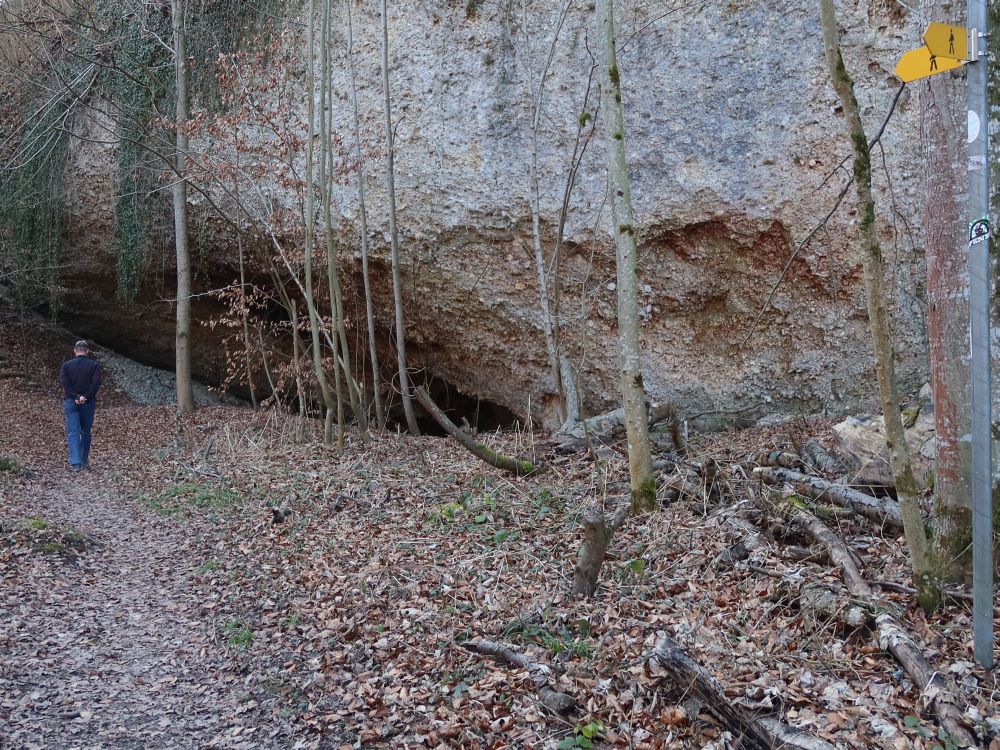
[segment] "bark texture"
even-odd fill
[[[967,114],[967,92],[963,76],[935,75],[919,86],[922,142],[924,146],[923,191],[923,223],[926,250],[928,347],[937,441],[935,472],[934,552],[939,569],[953,579],[971,562],[971,442],[962,439],[971,432],[971,401],[969,331],[969,277],[967,259],[965,208],[968,195],[965,138]],[[965,25],[966,3],[953,3],[948,0],[925,0],[922,16],[926,22],[948,18],[948,23]]]
[[[820,500],[830,502],[841,507],[848,508],[860,515],[878,524],[883,524],[894,531],[903,530],[903,521],[899,503],[887,497],[877,498],[854,489],[792,470],[778,467],[760,467],[753,470],[753,477],[769,484],[777,484],[788,483],[797,493]]]
[[[578,560],[574,569],[572,591],[574,596],[592,597],[597,589],[600,572],[606,557],[608,547],[612,538],[629,514],[630,506],[626,504],[617,508],[610,518],[606,518],[602,509],[598,504],[587,509],[582,520],[584,539],[578,554]]]
[[[720,720],[724,727],[734,735],[734,746],[749,750],[771,750],[794,747],[831,748],[829,744],[805,734],[799,739],[799,733],[764,720],[749,709],[731,702],[726,696],[723,688],[705,668],[697,662],[672,638],[664,636],[658,642],[650,659],[651,670],[656,676],[661,676],[672,692],[689,699],[694,699]]]

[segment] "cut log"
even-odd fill
[[[659,487],[662,489],[675,490],[680,496],[689,495],[701,499],[705,493],[706,485],[705,480],[692,470],[683,470],[679,472],[668,476],[661,476],[659,482]]]
[[[803,462],[801,458],[791,453],[779,451],[772,451],[757,455],[754,460],[757,465],[784,468],[796,470],[801,470],[803,467]]]
[[[803,445],[802,456],[806,463],[819,472],[829,477],[839,477],[846,473],[846,469],[836,456],[831,455],[816,439],[810,439]]]
[[[831,744],[780,725],[778,721],[769,721],[757,716],[753,711],[734,703],[727,698],[723,688],[705,668],[687,654],[680,644],[664,635],[658,642],[649,661],[650,671],[655,675],[663,678],[665,684],[673,694],[695,699],[707,711],[717,718],[725,728],[735,736],[734,746],[747,750],[773,750],[777,748],[833,748]]]
[[[802,586],[799,595],[799,606],[805,616],[815,624],[830,620],[837,621],[851,629],[855,629],[872,621],[874,615],[869,609],[847,596],[841,586],[839,591],[828,585],[820,583],[808,583]]]
[[[577,702],[572,696],[556,690],[552,685],[553,678],[551,669],[546,665],[534,661],[510,645],[486,640],[467,641],[460,644],[462,648],[477,654],[490,657],[527,671],[536,687],[542,704],[554,712],[561,715],[569,713],[576,707]]]
[[[859,417],[849,417],[832,428],[837,440],[837,451],[844,461],[855,482],[889,487],[894,486],[894,478],[890,464],[890,454],[887,448],[883,417],[879,416],[863,416]],[[933,411],[926,411],[916,415],[912,426],[905,430],[905,438],[912,464],[914,475],[921,488],[925,488],[933,472],[936,449],[935,417]]]
[[[876,498],[851,488],[787,469],[768,467],[758,467],[753,470],[753,477],[769,484],[777,484],[788,483],[797,493],[819,500],[830,502],[841,507],[848,508],[868,519],[897,531],[902,529],[902,517],[899,504],[891,498]]]
[[[584,540],[579,551],[577,563],[574,570],[572,590],[573,596],[591,597],[596,592],[600,572],[606,557],[608,547],[612,538],[629,514],[630,504],[619,505],[610,518],[606,518],[600,506],[596,504],[587,509],[583,517]]]
[[[588,418],[571,426],[560,430],[560,435],[581,439],[588,439],[602,441],[607,441],[623,435],[625,431],[625,416],[623,408],[619,408],[606,413]],[[650,426],[667,419],[676,419],[676,405],[672,402],[649,403],[648,410],[648,421]],[[679,450],[684,446],[676,446]]]
[[[537,472],[537,467],[532,462],[503,455],[477,442],[468,434],[455,425],[430,397],[428,393],[419,386],[414,392],[420,403],[446,433],[455,439],[470,452],[493,467],[513,473],[518,476],[525,476]]]
[[[976,739],[966,725],[961,705],[940,671],[934,670],[914,641],[879,600],[861,573],[845,543],[815,516],[802,509],[794,513],[794,520],[820,544],[824,546],[833,561],[840,569],[846,586],[853,597],[872,604],[876,609],[875,623],[880,647],[894,656],[921,692],[924,705],[936,715],[942,729],[961,747],[979,747]]]

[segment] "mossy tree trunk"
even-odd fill
[[[599,0],[595,8],[602,25],[605,44],[603,64],[601,68],[601,102],[607,145],[607,160],[611,186],[616,255],[618,310],[618,327],[621,362],[621,383],[628,449],[633,511],[651,510],[655,505],[656,487],[652,465],[645,393],[641,369],[638,308],[637,243],[624,141],[624,120],[620,77],[616,56],[613,0]]]
[[[928,542],[918,502],[918,492],[909,457],[900,413],[884,280],[884,267],[875,224],[875,205],[871,187],[871,162],[869,145],[860,116],[853,81],[846,70],[841,53],[839,28],[833,0],[820,0],[821,18],[826,59],[833,86],[842,104],[854,155],[853,169],[860,220],[861,237],[864,248],[864,274],[868,311],[887,440],[913,572],[913,576],[921,606],[929,612],[939,606],[940,594],[931,570]]]
[[[187,189],[188,111],[188,68],[186,56],[185,0],[172,0],[172,23],[175,60],[176,112],[176,150],[175,161],[177,174],[172,187],[175,237],[177,289],[176,297],[175,368],[177,407],[181,414],[191,414],[195,409],[191,373],[191,329],[192,307],[191,295],[192,283],[188,234]]]

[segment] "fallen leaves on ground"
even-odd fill
[[[723,747],[732,741],[705,707],[685,705],[683,691],[661,683],[647,661],[660,632],[672,635],[719,679],[730,699],[846,748],[947,748],[904,674],[866,632],[804,617],[794,595],[800,582],[839,580],[826,565],[791,561],[780,553],[791,529],[771,529],[772,541],[729,566],[714,563],[738,539],[717,520],[718,500],[686,498],[626,523],[614,540],[593,601],[568,597],[582,510],[595,501],[610,503],[627,495],[627,464],[615,457],[598,468],[584,455],[558,456],[530,432],[478,436],[497,450],[541,460],[547,470],[529,478],[513,478],[488,468],[446,439],[397,435],[360,436],[352,430],[344,452],[319,445],[316,424],[295,416],[217,407],[178,421],[169,409],[136,406],[121,397],[99,402],[93,473],[81,477],[65,472],[58,393],[52,386],[59,351],[39,333],[28,350],[6,341],[6,368],[23,356],[32,376],[0,378],[0,397],[11,411],[1,450],[31,474],[0,476],[4,499],[0,537],[0,616],[16,615],[17,630],[0,624],[0,641],[15,658],[0,659],[1,718],[19,730],[113,739],[137,720],[171,746],[183,726],[218,747],[421,748]],[[888,594],[933,662],[950,671],[985,736],[998,729],[991,699],[999,685],[971,663],[969,612],[954,605],[927,619],[902,595]],[[471,637],[507,642],[555,670],[555,689],[574,695],[582,709],[568,718],[547,714],[527,673],[468,653],[458,645]],[[799,422],[696,440],[694,454],[721,460],[790,446],[824,426]],[[908,583],[905,549],[868,524],[848,518],[837,529],[866,563],[869,579]],[[62,535],[70,528],[92,540],[69,559],[35,549],[31,518]],[[140,711],[122,691],[96,689],[91,670],[153,671],[133,693],[152,704]],[[67,628],[69,612],[82,647],[55,646],[39,619],[54,618]],[[749,482],[728,481],[723,505],[749,497]],[[90,661],[76,670],[52,661],[49,651]],[[107,636],[134,638],[135,648],[109,648]],[[82,497],[95,519],[80,518],[69,503]],[[113,595],[102,603],[85,593],[88,587]],[[37,708],[44,696],[55,696],[58,708]],[[87,704],[65,703],[74,694],[87,696]]]

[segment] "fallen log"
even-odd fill
[[[816,439],[810,439],[802,446],[802,456],[806,463],[816,470],[828,476],[842,476],[847,470],[841,461],[829,452]]]
[[[762,718],[749,709],[734,703],[727,698],[722,687],[704,667],[688,655],[678,642],[667,636],[661,636],[649,660],[650,671],[655,675],[662,677],[674,694],[694,699],[721,722],[725,729],[735,736],[734,746],[747,750],[770,750],[793,747],[819,749],[833,748],[830,744],[811,736],[783,726],[779,722]]]
[[[525,476],[536,472],[538,468],[534,463],[525,460],[509,457],[499,453],[475,441],[470,435],[459,428],[437,405],[421,386],[413,390],[419,402],[441,427],[449,435],[455,439],[470,452],[493,467],[513,473],[518,476]]]
[[[802,586],[799,595],[799,607],[803,614],[815,624],[828,620],[834,620],[852,629],[857,628],[870,622],[874,616],[871,610],[847,596],[841,586],[839,591],[828,585],[821,583],[807,583]]]
[[[608,547],[613,536],[628,516],[631,509],[630,504],[624,504],[617,507],[610,519],[607,519],[601,507],[596,504],[587,509],[583,517],[584,540],[579,551],[577,563],[574,569],[572,591],[573,596],[591,597],[596,591],[600,572],[606,557]]]
[[[803,469],[803,462],[801,458],[791,453],[776,450],[765,453],[759,454],[754,458],[754,463],[763,466],[776,467],[799,470]]]
[[[786,469],[770,467],[758,467],[753,470],[753,477],[768,484],[777,484],[788,483],[797,492],[815,499],[830,502],[841,507],[847,508],[868,519],[897,531],[903,528],[901,511],[898,502],[890,498],[877,498],[848,487]]]
[[[891,487],[896,483],[891,466],[890,453],[887,447],[883,416],[850,417],[835,425],[832,430],[837,440],[837,453],[856,482]],[[905,431],[905,439],[911,460],[914,475],[921,488],[927,487],[933,472],[937,444],[934,411],[926,411],[922,413],[911,414],[912,423]]]
[[[619,408],[606,413],[588,418],[569,427],[565,427],[559,431],[559,435],[567,436],[578,439],[604,441],[612,439],[625,433],[625,416],[623,408]],[[649,404],[648,413],[648,422],[650,426],[671,418],[676,421],[676,405],[672,402],[659,402]],[[675,445],[676,449],[683,450],[683,445]],[[678,438],[674,437],[675,444]]]
[[[477,654],[490,657],[504,662],[512,666],[526,670],[536,687],[542,704],[559,715],[569,713],[577,706],[576,698],[552,688],[552,670],[546,665],[534,661],[510,645],[486,640],[477,641],[467,641],[460,644],[462,648]]]
[[[939,671],[933,669],[918,646],[876,596],[863,576],[846,544],[815,516],[801,509],[793,514],[794,521],[814,538],[816,542],[825,547],[832,561],[840,568],[845,585],[852,596],[866,602],[870,602],[876,607],[875,624],[878,635],[879,647],[893,655],[920,691],[925,706],[936,715],[942,729],[961,747],[979,747],[976,739],[966,725],[958,700]]]

